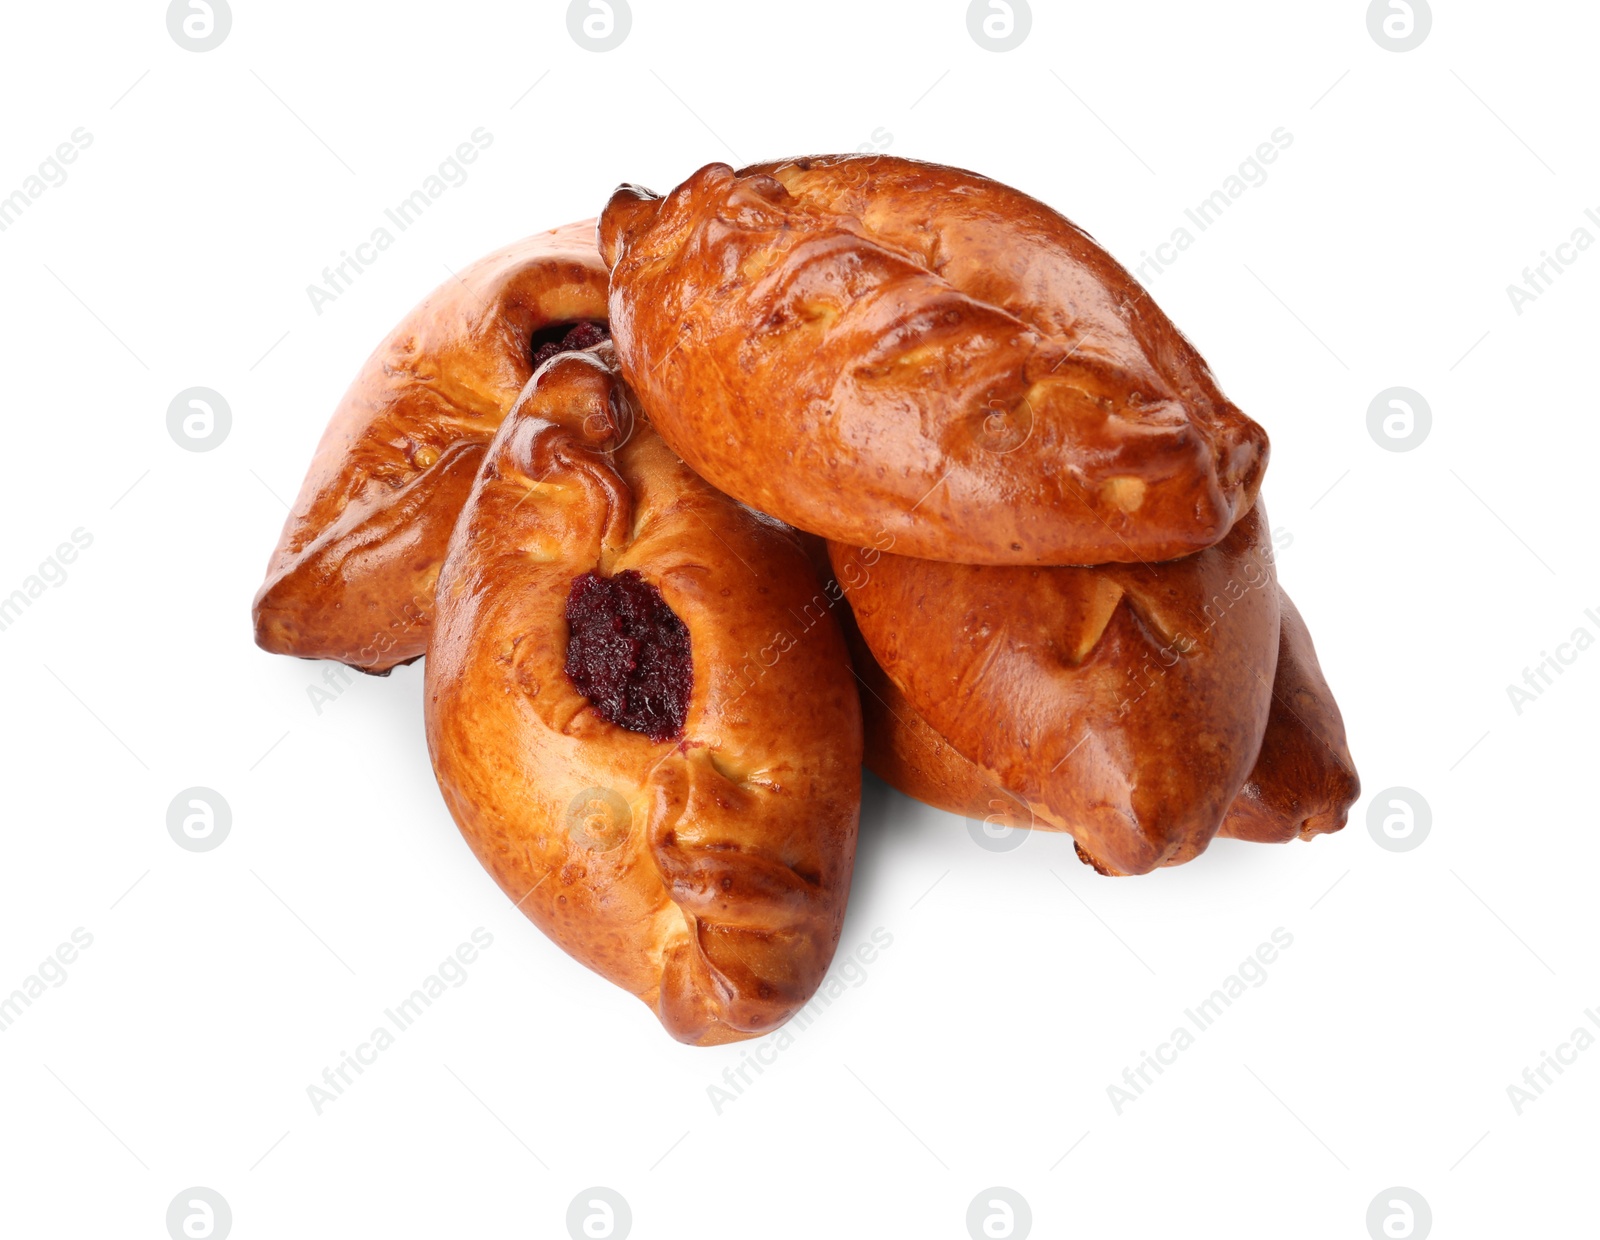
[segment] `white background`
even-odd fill
[[[1588,651],[1519,716],[1505,690],[1600,607],[1594,555],[1596,248],[1518,315],[1505,288],[1600,208],[1593,102],[1594,6],[1437,3],[1430,36],[1404,55],[1377,46],[1360,3],[1044,4],[1020,49],[994,54],[968,37],[964,4],[811,0],[803,6],[637,0],[623,46],[597,55],[568,37],[564,3],[235,3],[231,35],[200,55],[169,38],[161,2],[7,6],[0,195],[12,191],[80,125],[94,142],[0,239],[8,442],[0,594],[10,593],[80,526],[94,543],[1,637],[6,768],[0,995],[82,926],[94,943],[0,1039],[5,1234],[161,1238],[174,1194],[207,1185],[231,1203],[234,1236],[565,1236],[567,1203],[592,1184],[624,1195],[637,1237],[965,1236],[968,1202],[994,1184],[1027,1198],[1036,1236],[1367,1237],[1367,1205],[1390,1185],[1425,1196],[1441,1238],[1589,1234],[1600,1050],[1587,1052],[1518,1116],[1506,1090],[1600,1006],[1593,886],[1600,853],[1592,779],[1600,650]],[[1132,267],[1280,126],[1293,145],[1150,289],[1274,441],[1265,495],[1285,536],[1280,574],[1312,625],[1365,785],[1342,835],[1276,848],[1221,841],[1191,865],[1135,880],[1098,879],[1057,835],[990,853],[959,822],[869,783],[843,955],[882,927],[893,944],[719,1115],[707,1091],[752,1048],[691,1049],[671,1043],[642,1004],[568,960],[512,909],[460,841],[432,781],[421,730],[421,666],[356,683],[317,714],[306,693],[324,669],[254,649],[248,603],[324,421],[374,343],[446,274],[513,237],[594,213],[622,179],[666,190],[704,163],[876,147],[978,169],[1044,197]],[[305,1091],[478,926],[495,936],[469,975],[319,1117]],[[460,184],[318,316],[305,291],[481,125],[494,141]],[[1279,926],[1294,946],[1122,1115],[1106,1091]],[[217,789],[232,807],[232,834],[212,853],[182,851],[165,829],[168,802],[193,784]],[[165,429],[170,399],[197,384],[225,395],[234,425],[216,451],[184,452]],[[1414,452],[1385,452],[1367,433],[1368,402],[1395,384],[1427,397],[1433,431]],[[1427,799],[1434,829],[1414,852],[1384,851],[1366,829],[1367,802],[1397,784]]]

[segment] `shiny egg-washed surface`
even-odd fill
[[[1228,808],[1217,836],[1266,843],[1280,843],[1341,830],[1361,785],[1349,751],[1340,711],[1323,675],[1305,623],[1287,594],[1280,591],[1281,625],[1273,697],[1261,746],[1246,782]],[[851,623],[845,625],[861,686],[866,766],[886,782],[907,795],[949,812],[1003,826],[1070,830],[1070,824],[1042,819],[926,722],[879,665]]]
[[[1133,875],[1194,858],[1210,843],[1253,767],[1266,728],[1279,644],[1279,595],[1268,528],[1260,503],[1214,548],[1168,563],[1043,569],[948,564],[830,543],[832,565],[871,652],[921,717],[958,752],[1032,807],[1040,824],[1070,830],[1086,854],[1107,871]]]
[[[799,620],[817,592],[812,568],[794,532],[737,504],[692,473],[632,409],[604,346],[556,358],[540,371],[500,430],[458,524],[439,583],[437,620],[426,664],[426,731],[439,787],[465,838],[508,896],[565,951],[648,1003],[674,1038],[703,1045],[756,1037],[781,1025],[816,992],[837,945],[854,860],[860,800],[861,722],[848,654],[832,615]],[[691,684],[682,732],[661,741],[608,721],[569,678],[567,605],[575,581],[591,573],[610,579],[637,572],[687,629]]]
[[[595,222],[590,220],[539,233],[495,252],[448,280],[408,314],[365,363],[330,420],[283,530],[253,608],[257,644],[271,652],[340,661],[368,672],[383,672],[424,654],[432,623],[435,582],[452,529],[494,432],[534,370],[530,338],[551,325],[604,319],[607,279],[595,247]]]
[[[629,185],[617,190],[601,217],[600,246],[611,271],[610,311],[622,369],[663,436],[691,467],[730,495],[803,529],[852,545],[880,545],[887,535],[898,554],[960,563],[1061,565],[1160,561],[1218,543],[1253,503],[1268,459],[1266,433],[1223,396],[1203,359],[1129,274],[1067,218],[1017,190],[973,173],[889,156],[821,156],[733,169],[709,164],[663,198]]]
[[[1248,780],[1229,811],[1219,835],[1257,842],[1276,843],[1338,831],[1344,827],[1349,810],[1360,794],[1360,781],[1347,742],[1342,715],[1324,676],[1308,628],[1297,607],[1284,592],[1281,597],[1281,624],[1278,661],[1271,706],[1262,745]]]

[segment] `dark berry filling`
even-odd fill
[[[630,569],[607,578],[590,571],[573,580],[566,606],[569,638],[565,669],[570,679],[604,719],[660,742],[680,735],[686,719],[692,682],[690,635],[682,620],[674,613],[657,588]]]
[[[590,348],[609,337],[608,326],[603,322],[584,321],[574,324],[556,324],[534,333],[530,340],[531,359],[534,369],[538,369],[543,363],[563,352]]]

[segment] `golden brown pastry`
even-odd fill
[[[948,811],[1005,827],[1031,827],[1033,816],[1027,805],[969,762],[917,714],[870,653],[833,572],[826,540],[796,531],[816,573],[818,591],[802,614],[804,618],[830,611],[843,631],[859,689],[862,709],[865,765],[882,780],[909,796]]]
[[[439,583],[437,621],[426,665],[426,731],[439,785],[464,836],[503,889],[561,948],[648,1003],[674,1038],[703,1045],[759,1036],[779,1026],[808,1000],[824,977],[840,932],[857,839],[862,742],[859,704],[844,642],[830,614],[801,618],[816,589],[812,569],[793,531],[736,504],[693,474],[633,410],[605,347],[563,355],[541,370],[499,432],[458,524]]]
[[[974,173],[888,156],[825,156],[758,165],[738,172],[709,164],[664,198],[630,185],[617,190],[600,219],[600,245],[611,270],[610,312],[623,372],[666,441],[699,473],[734,497],[803,529],[855,546],[892,546],[897,554],[972,564],[1088,564],[1163,560],[1217,543],[1254,501],[1269,453],[1265,432],[1223,397],[1202,358],[1126,271],[1071,222],[1033,198]]]
[[[1085,856],[1109,873],[1137,874],[1189,860],[1205,849],[1252,768],[1267,721],[1278,649],[1279,601],[1268,528],[1259,503],[1217,546],[1181,560],[1152,565],[1041,569],[947,564],[829,543],[833,567],[871,652],[925,721],[984,773],[1028,803],[1041,823],[1070,829]]]
[[[444,283],[411,312],[367,360],[327,427],[253,605],[257,642],[266,651],[340,661],[369,672],[383,672],[423,655],[431,629],[435,581],[456,516],[465,501],[487,445],[536,366],[564,342],[581,347],[604,338],[606,273],[596,250],[593,220],[536,234],[481,260]]]
[[[1361,787],[1349,753],[1339,709],[1323,677],[1306,626],[1288,596],[1280,591],[1281,629],[1272,700],[1261,748],[1248,778],[1228,810],[1217,836],[1272,844],[1341,830]],[[860,637],[849,642],[861,686],[866,766],[893,787],[934,807],[969,818],[1001,813],[1007,825],[1065,829],[1065,825],[1039,819],[927,723],[879,666]]]
[[[835,608],[851,653],[860,691],[864,736],[864,763],[875,775],[906,795],[957,815],[1005,827],[1030,828],[1041,824],[1024,800],[1002,787],[996,780],[960,754],[951,743],[924,720],[872,656],[846,604]]]
[[[1230,809],[1219,835],[1263,843],[1282,842],[1342,830],[1350,808],[1360,795],[1360,781],[1348,747],[1341,712],[1324,677],[1309,632],[1299,612],[1287,595],[1282,593],[1279,653],[1272,701],[1262,745],[1249,778]]]

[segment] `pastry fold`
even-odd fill
[[[496,437],[454,533],[437,590],[437,619],[426,663],[426,732],[438,783],[464,837],[509,897],[566,952],[648,1003],[674,1038],[703,1045],[759,1036],[779,1026],[808,1000],[824,977],[840,933],[857,840],[862,742],[859,702],[844,643],[833,615],[804,615],[816,591],[812,567],[794,532],[735,503],[693,474],[641,418],[615,374],[608,345],[559,357],[541,369]],[[574,581],[591,573],[610,578],[633,572],[655,589],[688,630],[692,680],[681,735],[659,740],[607,721],[568,676],[568,603]]]
[[[595,246],[594,220],[535,234],[475,263],[445,282],[411,312],[371,355],[343,398],[324,433],[253,604],[256,642],[269,652],[342,662],[367,672],[382,673],[424,654],[432,625],[434,588],[448,539],[491,438],[532,373],[533,338],[557,324],[604,321],[607,277]]]
[[[892,548],[904,556],[979,565],[1139,563],[1179,557],[1217,544],[1254,502],[1268,459],[1266,433],[1224,397],[1200,355],[1127,272],[1071,221],[1029,196],[975,173],[889,156],[824,156],[733,169],[708,164],[664,198],[629,185],[617,190],[600,218],[600,245],[611,271],[610,310],[622,370],[665,440],[691,467],[734,498],[832,541]]]
[[[1265,843],[1278,843],[1341,830],[1361,789],[1347,744],[1341,714],[1323,675],[1304,622],[1286,593],[1280,593],[1281,626],[1272,704],[1259,753],[1245,783],[1229,807],[1217,836]],[[1059,825],[1040,818],[928,724],[884,672],[857,633],[850,643],[861,689],[866,766],[900,792],[944,811],[1005,826],[1059,829]]]
[[[1360,781],[1349,750],[1341,712],[1324,676],[1309,631],[1298,609],[1284,592],[1281,597],[1281,621],[1278,662],[1266,732],[1251,774],[1229,811],[1219,835],[1262,843],[1276,843],[1338,831],[1344,827],[1349,810],[1360,795]]]
[[[1279,595],[1266,516],[1259,504],[1215,547],[1177,561],[1148,565],[1039,569],[947,564],[829,543],[831,565],[871,652],[923,721],[993,780],[1028,803],[1040,824],[1070,831],[1087,857],[1109,873],[1136,874],[1189,860],[1205,849],[1252,770],[1267,723],[1279,643]]]

